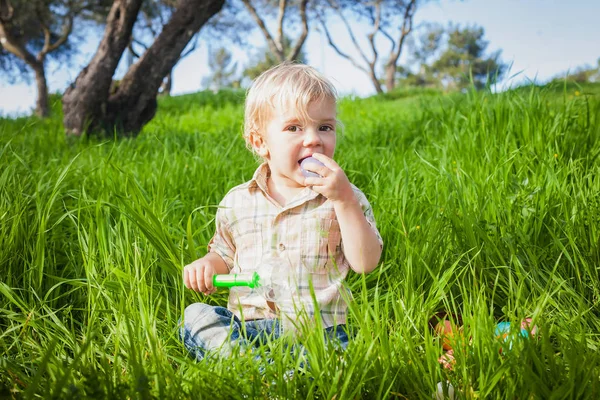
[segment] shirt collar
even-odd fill
[[[257,169],[254,174],[250,182],[250,186],[260,188],[266,195],[268,192],[267,181],[270,174],[270,170],[267,162],[263,162]]]
[[[256,170],[250,182],[250,187],[258,187],[263,192],[266,197],[270,198],[267,182],[271,172],[267,162],[263,162]],[[289,209],[321,196],[320,194],[307,187],[303,190],[283,208],[285,209]]]

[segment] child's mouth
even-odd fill
[[[298,159],[298,164],[301,165],[303,161],[307,159],[313,157],[311,156],[308,156],[304,157],[299,160]]]
[[[324,166],[324,164],[318,160],[311,156],[303,158],[299,161],[300,167],[301,172],[304,177],[315,177],[320,178],[321,176],[315,172],[306,170],[306,166],[309,164],[315,164],[319,166]]]

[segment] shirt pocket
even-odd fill
[[[326,218],[310,218],[302,220],[301,229],[300,257],[302,266],[309,271],[313,273],[327,273],[329,269],[335,261],[340,250],[341,236],[338,220]]]

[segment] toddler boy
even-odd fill
[[[285,331],[292,331],[300,313],[313,319],[320,318],[326,335],[337,338],[344,348],[348,340],[345,328],[347,307],[343,284],[350,268],[359,273],[369,273],[376,268],[380,258],[383,242],[376,227],[371,207],[364,194],[349,181],[344,172],[333,159],[336,142],[337,113],[336,106],[337,93],[333,85],[313,68],[302,64],[284,63],[265,72],[256,79],[248,91],[245,106],[244,137],[249,148],[263,160],[251,180],[230,190],[221,202],[216,214],[216,231],[209,245],[209,254],[184,267],[183,277],[186,287],[207,295],[214,293],[213,274],[250,273],[259,270],[265,262],[276,263],[286,270],[286,276],[294,276],[294,284],[286,293],[287,301],[271,303],[261,294],[244,287],[231,288],[227,308],[196,303],[186,307],[181,335],[186,348],[200,360],[209,351],[217,351],[226,356],[236,344],[259,345],[268,337],[277,338]],[[319,177],[303,177],[300,163],[310,156],[322,163],[304,163],[305,170],[316,173]]]

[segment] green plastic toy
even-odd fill
[[[213,275],[213,285],[218,288],[249,287],[254,293],[263,297],[268,301],[284,304],[287,301],[291,299],[290,295],[295,287],[295,281],[293,271],[287,260],[275,257],[271,257],[262,260],[256,271],[251,272],[232,274],[225,274]]]
[[[261,286],[260,277],[257,272],[250,274],[229,274],[213,275],[213,285],[216,287],[222,287],[229,288],[239,286],[245,286],[250,288],[255,289]]]

